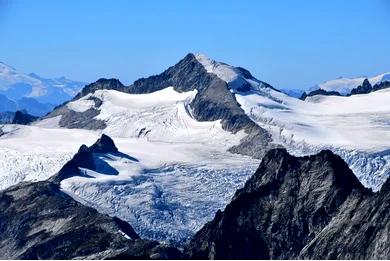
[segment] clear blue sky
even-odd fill
[[[93,81],[101,77],[115,77],[128,84],[140,77],[156,74],[175,63],[189,52],[201,52],[212,58],[249,69],[256,77],[280,88],[306,88],[325,80],[345,76],[375,75],[390,70],[390,1],[385,0],[325,1],[278,0],[270,1],[211,1],[207,0],[191,1],[138,1],[118,0],[114,1],[48,0],[0,0],[0,60],[11,65],[24,72],[31,72],[50,77],[63,75],[76,80]]]

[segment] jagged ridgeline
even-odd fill
[[[87,95],[99,90],[114,90],[131,94],[146,94],[162,90],[171,86],[179,93],[197,90],[197,94],[189,105],[191,112],[191,116],[198,121],[213,121],[220,120],[224,130],[234,133],[243,130],[248,136],[242,140],[240,145],[232,147],[230,151],[260,158],[264,155],[265,151],[270,148],[277,147],[272,142],[271,135],[257,124],[251,120],[236,100],[234,92],[247,92],[254,88],[253,86],[267,88],[275,90],[269,84],[259,81],[252,76],[250,72],[240,67],[234,67],[238,77],[233,83],[228,83],[213,73],[208,72],[200,59],[207,59],[200,55],[188,54],[182,60],[159,75],[139,79],[129,86],[123,85],[119,80],[113,79],[101,79],[96,82],[86,86],[81,92],[74,97],[72,101],[75,101]],[[93,108],[80,112],[76,112],[68,108],[65,104],[56,108],[53,112],[49,113],[45,118],[52,118],[60,115],[59,127],[71,128],[102,129],[107,127],[106,122],[94,118],[99,114],[99,108],[103,102],[95,97],[90,97],[94,104]]]
[[[276,149],[268,152],[256,172],[247,182],[243,188],[238,190],[229,205],[222,211],[217,212],[214,219],[203,227],[193,238],[185,250],[186,257],[193,259],[390,259],[390,242],[388,238],[390,230],[390,180],[388,180],[379,192],[375,193],[361,185],[347,165],[341,158],[330,151],[323,151],[316,155],[303,157],[293,157],[283,149]]]

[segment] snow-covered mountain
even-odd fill
[[[6,64],[0,62],[0,94],[6,96],[12,103],[6,109],[2,108],[2,111],[12,111],[26,109],[30,114],[42,115],[52,110],[54,106],[62,103],[72,98],[81,90],[85,83],[70,80],[63,77],[59,78],[49,79],[43,78],[35,74],[25,74]]]
[[[117,216],[131,223],[138,234],[145,238],[171,241],[180,245],[204,224],[213,217],[216,210],[225,206],[237,188],[241,187],[258,166],[259,160],[270,148],[283,147],[295,155],[314,154],[325,147],[340,155],[349,165],[363,184],[376,190],[381,186],[390,173],[390,132],[388,127],[390,122],[389,89],[348,97],[315,96],[303,101],[289,96],[252,76],[247,70],[215,61],[203,55],[189,54],[175,65],[158,75],[140,79],[128,87],[114,79],[101,79],[85,87],[70,101],[54,110],[43,119],[30,126],[10,125],[3,126],[0,138],[0,187],[5,188],[24,180],[39,180],[46,179],[54,174],[74,155],[81,144],[92,144],[103,132],[112,137],[121,154],[95,156],[99,164],[97,170],[83,169],[87,176],[64,179],[61,183],[62,189],[77,200],[104,213]]]
[[[327,81],[323,83],[318,84],[307,91],[307,93],[320,89],[327,91],[335,91],[339,93],[344,96],[350,94],[352,89],[356,88],[361,85],[365,79],[368,79],[371,85],[373,86],[382,82],[386,81],[390,82],[390,71],[389,73],[385,73],[371,77],[366,77],[348,78],[342,77],[332,80]]]

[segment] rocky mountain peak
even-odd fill
[[[364,79],[363,83],[356,88],[352,89],[350,95],[363,94],[370,93],[372,90],[372,86],[368,79],[366,79],[368,78]]]
[[[79,168],[84,168],[92,170],[96,170],[94,157],[93,154],[96,153],[117,153],[118,150],[113,141],[109,136],[103,134],[93,145],[89,147],[84,144],[80,146],[78,152],[74,155],[72,159],[65,164],[57,174],[50,178],[50,180],[58,184],[63,180],[70,177],[75,176],[84,176],[84,175]]]
[[[101,78],[95,82],[87,85],[71,100],[76,100],[90,93],[92,93],[98,90],[114,90],[126,92],[126,88],[118,79],[110,78],[112,79]]]
[[[302,249],[322,231],[337,214],[340,207],[355,193],[370,194],[358,181],[346,164],[341,158],[330,151],[323,151],[316,155],[303,157],[296,157],[289,155],[285,149],[272,149],[265,155],[257,171],[247,182],[243,188],[237,191],[232,201],[223,212],[218,212],[214,220],[204,226],[195,236],[185,251],[189,258],[210,259],[292,259],[298,257]]]
[[[90,150],[94,153],[117,153],[118,151],[118,150],[113,141],[110,137],[104,134],[102,134],[102,135],[90,148]]]
[[[24,111],[19,111],[19,110],[15,112],[12,122],[12,124],[17,124],[26,125],[38,119],[38,117],[31,115]]]

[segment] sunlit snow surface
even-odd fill
[[[247,178],[253,174],[260,161],[227,152],[228,148],[239,143],[245,134],[240,132],[235,134],[222,130],[220,122],[197,122],[191,116],[188,105],[197,92],[177,93],[171,87],[167,89],[147,95],[133,95],[107,90],[98,91],[93,95],[103,101],[98,118],[106,121],[108,126],[103,132],[111,136],[122,154],[114,155],[96,155],[98,171],[85,170],[91,178],[74,177],[62,181],[61,186],[64,191],[76,199],[105,213],[117,216],[129,222],[141,237],[163,241],[168,241],[181,245],[207,222],[211,220],[218,209],[224,208],[238,188],[242,187]],[[2,130],[6,133],[0,137],[0,151],[2,163],[0,167],[2,189],[24,180],[40,180],[48,178],[59,170],[71,156],[76,153],[81,144],[92,145],[100,135],[102,131],[94,131],[58,128],[59,117],[42,121],[33,126],[7,125]],[[67,104],[73,110],[81,112],[94,106],[87,96],[78,101]]]

